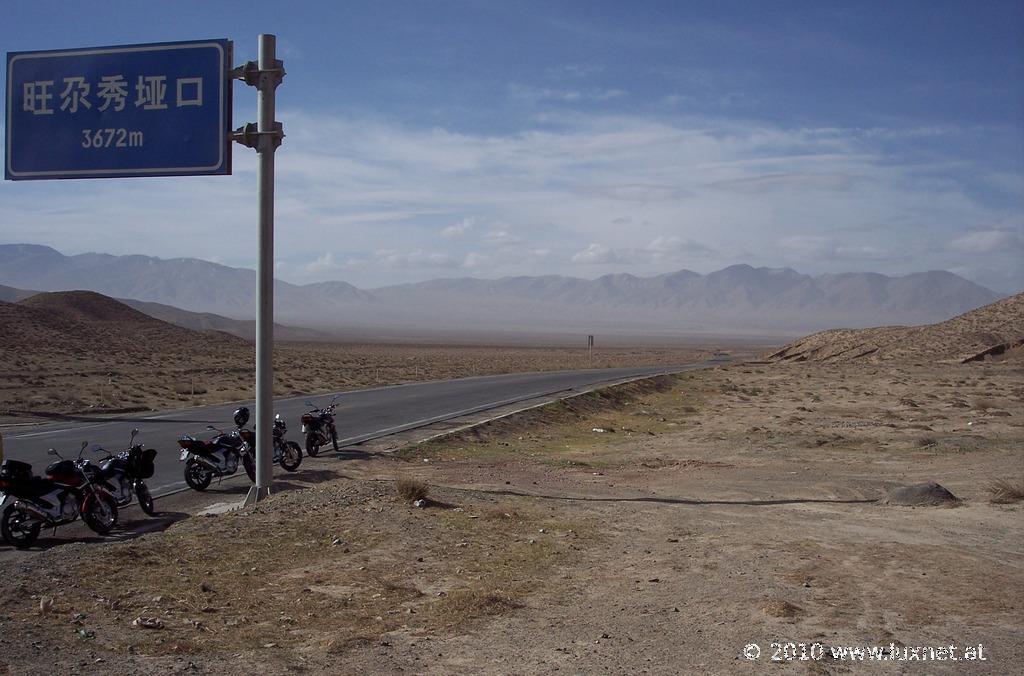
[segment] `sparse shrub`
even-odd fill
[[[990,502],[998,504],[1006,504],[1024,501],[1024,479],[1015,482],[1001,479],[993,481],[989,484],[988,489],[990,496]]]
[[[429,493],[429,488],[427,484],[418,480],[407,478],[403,478],[396,481],[395,488],[400,497],[408,501],[413,502],[419,500],[426,500]]]
[[[916,443],[917,447],[925,448],[934,446],[938,444],[938,442],[935,438],[928,436],[922,436],[917,438]]]
[[[999,408],[998,404],[992,398],[978,398],[974,400],[974,408],[981,411],[986,411]]]

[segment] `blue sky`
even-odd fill
[[[947,2],[418,2],[171,3],[14,1],[7,3],[0,42],[9,51],[226,37],[235,41],[236,63],[255,58],[256,35],[275,32],[288,74],[279,92],[278,111],[288,136],[278,154],[276,261],[278,277],[299,283],[338,278],[366,287],[445,276],[653,274],[684,268],[706,272],[739,262],[817,273],[871,270],[891,274],[946,268],[1005,293],[1024,290],[1024,4]],[[0,241],[42,242],[69,254],[90,251],[197,257],[247,267],[255,264],[255,154],[238,145],[233,177],[0,183]],[[235,85],[235,125],[256,119],[254,91]]]

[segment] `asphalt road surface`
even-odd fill
[[[341,393],[335,415],[340,445],[347,445],[540,396],[546,396],[625,378],[676,372],[720,364],[721,359],[674,367],[649,367],[525,373],[406,384]],[[239,405],[249,406],[252,413],[251,426],[255,421],[254,404],[250,401],[187,409],[164,413],[115,416],[66,416],[61,422],[42,426],[8,428],[4,435],[5,456],[31,463],[37,475],[55,458],[46,454],[49,448],[57,448],[64,457],[75,457],[82,443],[101,446],[115,453],[126,448],[133,426],[140,429],[139,439],[145,447],[158,449],[155,475],[147,481],[153,494],[157,497],[185,486],[177,439],[185,433],[206,440],[214,434],[206,430],[207,424],[232,430],[232,413]],[[275,412],[284,418],[288,426],[286,437],[304,446],[298,417],[309,408],[303,403],[308,400],[319,406],[327,405],[332,394],[275,399]],[[320,454],[333,453],[329,445]],[[86,450],[83,457],[98,457]],[[245,474],[240,465],[237,473]]]

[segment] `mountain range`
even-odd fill
[[[758,268],[740,263],[705,275],[686,270],[650,277],[612,273],[592,280],[561,276],[441,279],[362,290],[340,280],[299,286],[275,280],[275,321],[322,330],[379,328],[394,331],[532,333],[567,334],[599,332],[605,334],[656,333],[793,335],[837,326],[853,328],[891,324],[927,324],[941,321],[1000,299],[1001,295],[948,271],[929,271],[895,278],[875,273],[850,273],[809,276],[790,269]],[[256,271],[188,258],[165,259],[140,255],[118,256],[94,253],[66,256],[49,247],[29,244],[0,245],[0,284],[43,291],[86,289],[110,296],[246,320],[255,318]]]

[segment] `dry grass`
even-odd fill
[[[400,451],[396,456],[405,459],[424,457],[439,460],[489,459],[529,457],[533,462],[564,468],[600,470],[631,463],[622,454],[623,449],[632,447],[638,440],[659,435],[678,428],[704,404],[708,389],[690,373],[673,376],[663,376],[604,389],[557,402]]]
[[[429,494],[429,486],[425,483],[421,481],[409,478],[401,478],[395,482],[395,488],[399,496],[404,500],[411,502],[427,499]]]
[[[988,489],[990,496],[990,502],[998,504],[1009,504],[1024,501],[1024,479],[1016,481],[1004,480],[1000,479],[990,483]]]
[[[768,617],[791,619],[803,614],[803,609],[787,601],[779,599],[770,599],[762,606],[762,610]]]
[[[994,399],[985,397],[987,398],[976,398],[974,401],[974,408],[980,411],[986,412],[990,410],[1000,409],[1000,407]]]

